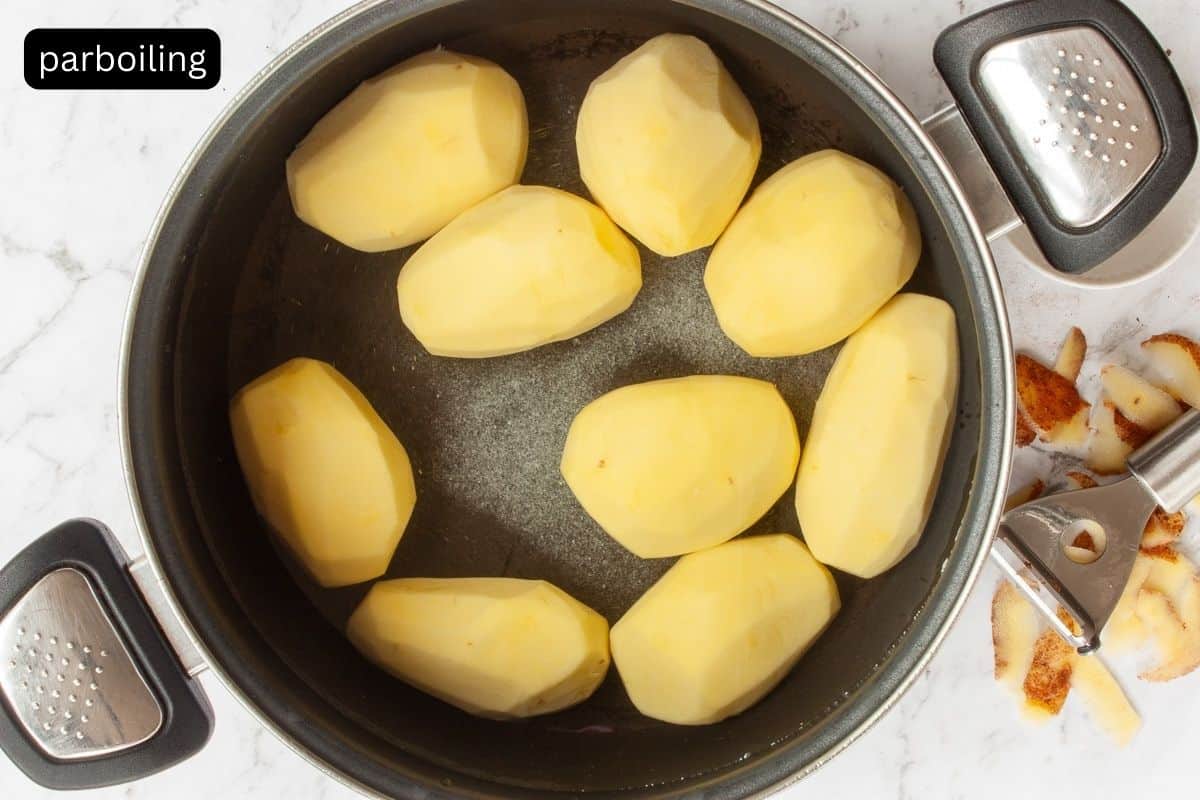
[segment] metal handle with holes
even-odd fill
[[[934,59],[962,114],[961,120],[950,111],[940,112],[927,123],[953,165],[967,172],[964,184],[986,228],[1010,227],[1009,211],[1020,215],[1053,267],[1070,273],[1084,272],[1108,258],[1141,232],[1169,201],[1192,168],[1197,152],[1197,129],[1187,96],[1165,52],[1136,16],[1116,0],[1021,0],[985,10],[945,30],[935,45]],[[1013,208],[995,201],[996,187],[1007,194]],[[982,168],[965,157],[977,154],[984,158]]]
[[[87,519],[62,524],[30,545],[0,571],[0,749],[34,781],[55,789],[92,788],[130,781],[156,772],[194,754],[205,744],[212,730],[212,717],[205,696],[181,664],[127,571],[127,558],[106,527]]]
[[[1200,410],[1191,409],[1150,440],[1128,459],[1129,471],[1144,484],[1161,507],[1172,513],[1179,511],[1194,498],[1200,495]]]

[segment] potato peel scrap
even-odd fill
[[[1060,712],[1070,691],[1073,665],[1073,652],[1055,631],[1047,630],[1042,632],[1035,644],[1033,659],[1024,680],[1025,710],[1034,718],[1054,716]]]
[[[1185,515],[1181,512],[1169,514],[1160,507],[1156,507],[1147,521],[1140,545],[1143,552],[1149,552],[1171,545],[1179,539],[1182,534],[1186,521]]]
[[[1014,584],[1004,579],[997,587],[993,597],[991,614],[995,679],[1023,696],[1023,710],[1030,718],[1043,721],[1059,713],[1072,689],[1077,689],[1087,707],[1089,716],[1120,746],[1127,744],[1141,727],[1141,720],[1113,674],[1097,655],[1082,656],[1053,630],[1048,628],[1039,634],[1041,624],[1039,614]],[[1149,560],[1142,558],[1133,582],[1141,585],[1148,570]],[[1073,630],[1078,631],[1078,625],[1060,609],[1058,614]]]
[[[1137,447],[1131,441],[1139,444],[1149,438],[1149,432],[1145,433],[1120,413],[1111,401],[1105,401],[1096,405],[1092,418],[1093,433],[1089,446],[1086,462],[1089,469],[1100,475],[1113,475],[1124,471],[1126,457]]]
[[[1183,594],[1181,606],[1176,604],[1166,593],[1154,588],[1143,588],[1138,595],[1137,614],[1143,620],[1155,643],[1160,656],[1160,662],[1158,666],[1140,673],[1139,677],[1147,681],[1158,682],[1169,681],[1187,674],[1200,666],[1200,579],[1193,575]]]
[[[1112,401],[1117,410],[1133,427],[1152,434],[1164,428],[1177,418],[1184,410],[1176,399],[1141,376],[1123,367],[1108,364],[1101,370],[1101,384],[1108,399]]]
[[[1024,354],[1018,354],[1016,358],[1016,381],[1019,407],[1025,414],[1040,439],[1049,443],[1068,445],[1082,444],[1086,439],[1088,432],[1087,420],[1090,404],[1083,400],[1073,382]]]
[[[1151,561],[1150,570],[1146,578],[1145,586],[1163,592],[1180,608],[1187,608],[1187,595],[1190,585],[1197,577],[1197,570],[1195,564],[1183,554],[1173,550],[1168,554]],[[1165,553],[1167,547],[1160,550]]]
[[[1071,679],[1076,652],[1074,648],[1053,630],[1048,628],[1039,635],[1034,645],[1033,657],[1023,683],[1026,709],[1037,715],[1058,715],[1071,689]]]
[[[1016,415],[1015,436],[1015,442],[1018,447],[1024,447],[1030,445],[1036,438],[1036,433],[1024,413],[1018,407]]]
[[[1139,645],[1145,640],[1146,632],[1136,610],[1138,595],[1150,573],[1152,562],[1148,554],[1138,553],[1130,577],[1104,629],[1102,636],[1103,646],[1110,652],[1125,652]]]
[[[1150,337],[1141,346],[1154,370],[1162,377],[1169,392],[1175,397],[1193,407],[1200,407],[1200,344],[1190,338],[1174,333],[1166,333]]]
[[[1072,675],[1072,686],[1085,700],[1089,713],[1120,747],[1128,744],[1141,726],[1141,719],[1112,673],[1096,654],[1081,656],[1075,654]]]
[[[1038,636],[1040,621],[1037,611],[1016,586],[1007,580],[1001,580],[992,599],[991,615],[995,678],[1016,691],[1021,691],[1023,681],[1033,657],[1035,642]]]
[[[1060,349],[1054,370],[1064,378],[1073,383],[1078,379],[1087,350],[1087,344],[1085,336],[1078,327],[1072,327],[1068,333]]]

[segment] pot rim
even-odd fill
[[[986,533],[961,580],[959,592],[919,655],[873,710],[808,764],[745,796],[763,799],[804,778],[842,752],[889,712],[928,665],[962,610],[988,556],[1000,519],[1014,451],[1015,385],[1011,336],[1000,279],[986,238],[952,169],[913,113],[876,74],[845,47],[795,15],[765,0],[670,0],[723,16],[767,38],[773,38],[767,30],[749,23],[744,7],[769,16],[784,33],[810,40],[866,85],[920,145],[920,152],[912,155],[929,160],[961,214],[965,232],[981,262],[984,298],[991,302],[976,309],[976,313],[993,311],[990,331],[979,330],[980,347],[994,347],[999,373],[999,397],[990,397],[986,381],[982,397],[991,404],[982,408],[981,417],[998,422],[988,436],[981,436],[977,475],[990,465],[995,489],[983,502],[978,524]],[[215,138],[245,102],[302,52],[347,22],[394,0],[362,0],[311,29],[262,68],[237,92],[203,134],[178,171],[160,205],[141,251],[125,312],[118,376],[118,419],[122,466],[129,503],[145,556],[182,631],[226,689],[255,718],[291,750],[330,777],[367,797],[387,797],[317,755],[261,708],[238,685],[198,635],[161,562],[149,529],[134,469],[129,407],[129,384],[134,325],[153,254],[168,217],[186,181]],[[460,0],[414,0],[397,23]],[[794,50],[786,40],[778,43]]]

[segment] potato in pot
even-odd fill
[[[509,354],[580,335],[621,313],[631,305],[641,287],[640,257],[636,248],[600,208],[568,192],[544,186],[512,186],[463,213],[417,250],[401,270],[396,286],[403,322],[429,352],[435,355],[474,358]]]
[[[802,355],[832,345],[851,334],[897,292],[913,274],[922,249],[917,217],[902,190],[878,169],[839,151],[825,150],[801,158],[780,169],[757,188],[718,241],[706,265],[704,282],[721,328],[732,341],[752,356],[766,357]]]
[[[519,180],[526,159],[528,124],[524,99],[517,82],[496,64],[483,59],[439,49],[416,56],[364,82],[319,120],[287,160],[286,171],[294,211],[303,221],[353,249],[375,252],[405,247],[428,238],[462,211]]]
[[[847,340],[825,382],[817,402],[797,476],[796,509],[803,536],[814,556],[824,564],[869,579],[891,568],[917,545],[934,499],[955,413],[959,372],[958,345],[954,311],[943,300],[905,292],[894,298]]]
[[[578,413],[569,430],[561,462],[561,472],[580,503],[605,531],[633,553],[644,558],[674,556],[721,543],[743,531],[765,514],[789,487],[801,452],[793,414],[774,385],[764,381],[735,376],[703,375],[647,382],[619,388],[594,400]]]
[[[231,403],[230,416],[237,456],[257,508],[288,549],[322,587],[351,585],[379,576],[385,571],[415,507],[416,491],[410,462],[404,447],[357,388],[329,364],[306,358],[295,358],[265,374],[239,391]]]
[[[554,712],[587,699],[604,679],[609,663],[608,624],[602,616],[546,581],[508,578],[407,578],[376,583],[348,623],[348,637],[368,659],[404,681],[469,713],[497,719],[518,718]]]
[[[684,556],[653,585],[613,627],[611,636],[612,656],[633,704],[645,715],[674,724],[697,725],[714,723],[747,709],[777,685],[838,612],[841,600],[832,577],[797,538],[784,533],[743,538]]]
[[[760,131],[754,109],[713,51],[698,38],[680,34],[663,34],[650,39],[593,81],[580,108],[575,136],[581,176],[594,198],[617,223],[655,253],[666,256],[679,255],[712,244],[733,217],[753,178],[761,152]]]

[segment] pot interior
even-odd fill
[[[988,268],[967,235],[964,215],[895,113],[820,43],[756,6],[718,2],[582,0],[463,1],[375,5],[310,43],[248,95],[210,141],[174,199],[152,250],[133,328],[127,388],[130,454],[151,540],[176,598],[220,669],[277,728],[325,763],[381,794],[525,795],[549,791],[639,796],[700,790],[728,797],[760,789],[815,761],[886,701],[944,625],[988,534],[981,523],[994,494],[970,495],[973,483],[999,471],[996,310],[982,278]],[[934,509],[919,547],[897,567],[871,582],[837,574],[844,606],[831,627],[773,693],[743,714],[708,727],[676,727],[646,719],[631,706],[614,669],[593,699],[560,713],[507,724],[477,719],[410,688],[363,661],[340,631],[368,585],[322,591],[283,558],[251,505],[234,456],[226,406],[239,386],[290,357],[304,355],[330,361],[361,389],[407,447],[416,471],[418,505],[387,576],[513,576],[548,579],[614,621],[672,562],[638,559],[609,539],[575,502],[556,466],[574,412],[601,393],[632,382],[697,373],[727,373],[765,378],[778,384],[804,433],[836,347],[801,358],[750,359],[721,334],[701,284],[707,250],[668,261],[642,248],[644,287],[630,311],[577,339],[494,360],[457,360],[429,356],[400,323],[394,280],[413,248],[374,255],[349,250],[300,222],[290,210],[283,160],[318,118],[365,77],[437,44],[495,60],[523,87],[530,115],[530,153],[523,180],[587,194],[579,177],[573,144],[575,115],[589,81],[646,38],[665,31],[693,32],[712,45],[757,109],[765,143],[756,183],[801,154],[838,146],[882,168],[904,186],[921,219],[925,252],[909,289],[945,297],[958,312],[962,373],[957,421]],[[790,490],[750,532],[798,531]]]

